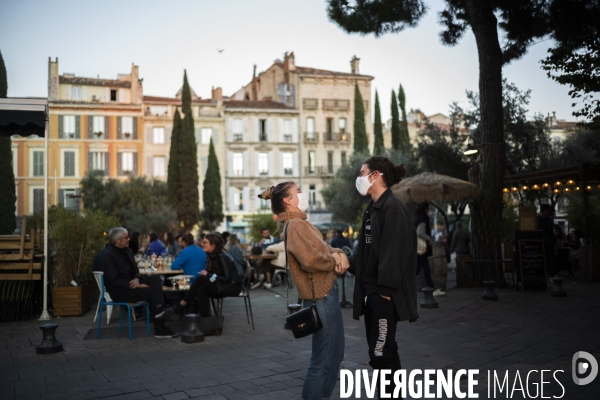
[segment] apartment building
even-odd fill
[[[325,205],[320,194],[321,190],[325,188],[340,166],[344,164],[353,150],[354,101],[355,85],[359,87],[364,103],[366,127],[370,149],[373,144],[373,127],[371,121],[371,82],[374,77],[359,74],[359,58],[353,57],[350,63],[350,72],[340,72],[297,66],[293,52],[284,54],[284,61],[277,60],[266,70],[254,76],[251,82],[231,97],[236,100],[259,101],[272,101],[298,110],[299,161],[301,188],[309,194],[310,212],[325,212]]]
[[[117,79],[88,78],[66,73],[60,74],[58,59],[48,61],[49,146],[49,191],[48,196],[50,205],[63,205],[70,208],[77,208],[81,206],[79,193],[80,181],[89,169],[99,170],[111,178],[125,179],[129,176],[139,176],[141,172],[139,166],[143,142],[141,137],[142,117],[142,81],[138,76],[138,67],[132,64],[130,73],[118,75]],[[43,210],[44,166],[44,139],[35,137],[22,138],[13,136],[12,145],[17,191],[17,215],[25,215]]]
[[[244,217],[253,212],[270,208],[269,202],[261,200],[256,196],[268,187],[283,181],[299,181],[300,175],[299,159],[300,155],[299,111],[282,103],[269,100],[229,100],[224,102],[226,156],[227,162],[225,170],[226,204],[226,213],[229,228],[233,229],[245,226]]]
[[[144,151],[144,166],[143,174],[152,178],[166,181],[167,177],[172,126],[174,114],[178,109],[181,113],[181,88],[174,98],[153,96],[144,96],[143,100],[145,136]],[[223,97],[221,88],[212,89],[211,99],[201,99],[192,89],[192,111],[194,119],[196,144],[197,148],[199,184],[199,192],[202,194],[204,180],[208,164],[209,143],[212,138],[222,177],[226,158],[225,152],[226,140],[223,136]],[[222,178],[222,193],[225,193],[225,183]],[[202,209],[202,195],[200,195],[200,209]]]

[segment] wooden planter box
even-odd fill
[[[53,302],[54,316],[80,316],[90,309],[92,301],[92,291],[89,285],[82,285],[84,286],[72,287],[53,287]]]

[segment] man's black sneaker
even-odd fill
[[[175,338],[179,336],[179,334],[172,331],[169,327],[165,326],[156,326],[154,332],[154,337],[158,339]]]
[[[160,306],[158,307],[157,308],[157,312],[155,316],[155,319],[168,319],[174,313],[174,309],[171,307]]]

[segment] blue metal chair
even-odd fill
[[[98,325],[96,334],[96,338],[99,338],[102,319],[103,306],[120,306],[121,308],[119,326],[119,332],[121,332],[123,323],[124,309],[127,309],[128,327],[128,336],[131,341],[132,337],[132,309],[138,307],[146,307],[146,318],[147,334],[150,335],[150,304],[146,301],[141,301],[137,303],[132,303],[112,301],[106,301],[105,294],[104,273],[100,272],[94,271],[96,278],[100,277],[101,283],[101,294],[99,300],[100,304],[98,308],[99,315],[98,316]]]

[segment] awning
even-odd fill
[[[26,136],[35,135],[42,137],[45,135],[45,125],[47,113],[47,99],[23,98],[0,98],[0,135],[7,137],[14,135]]]

